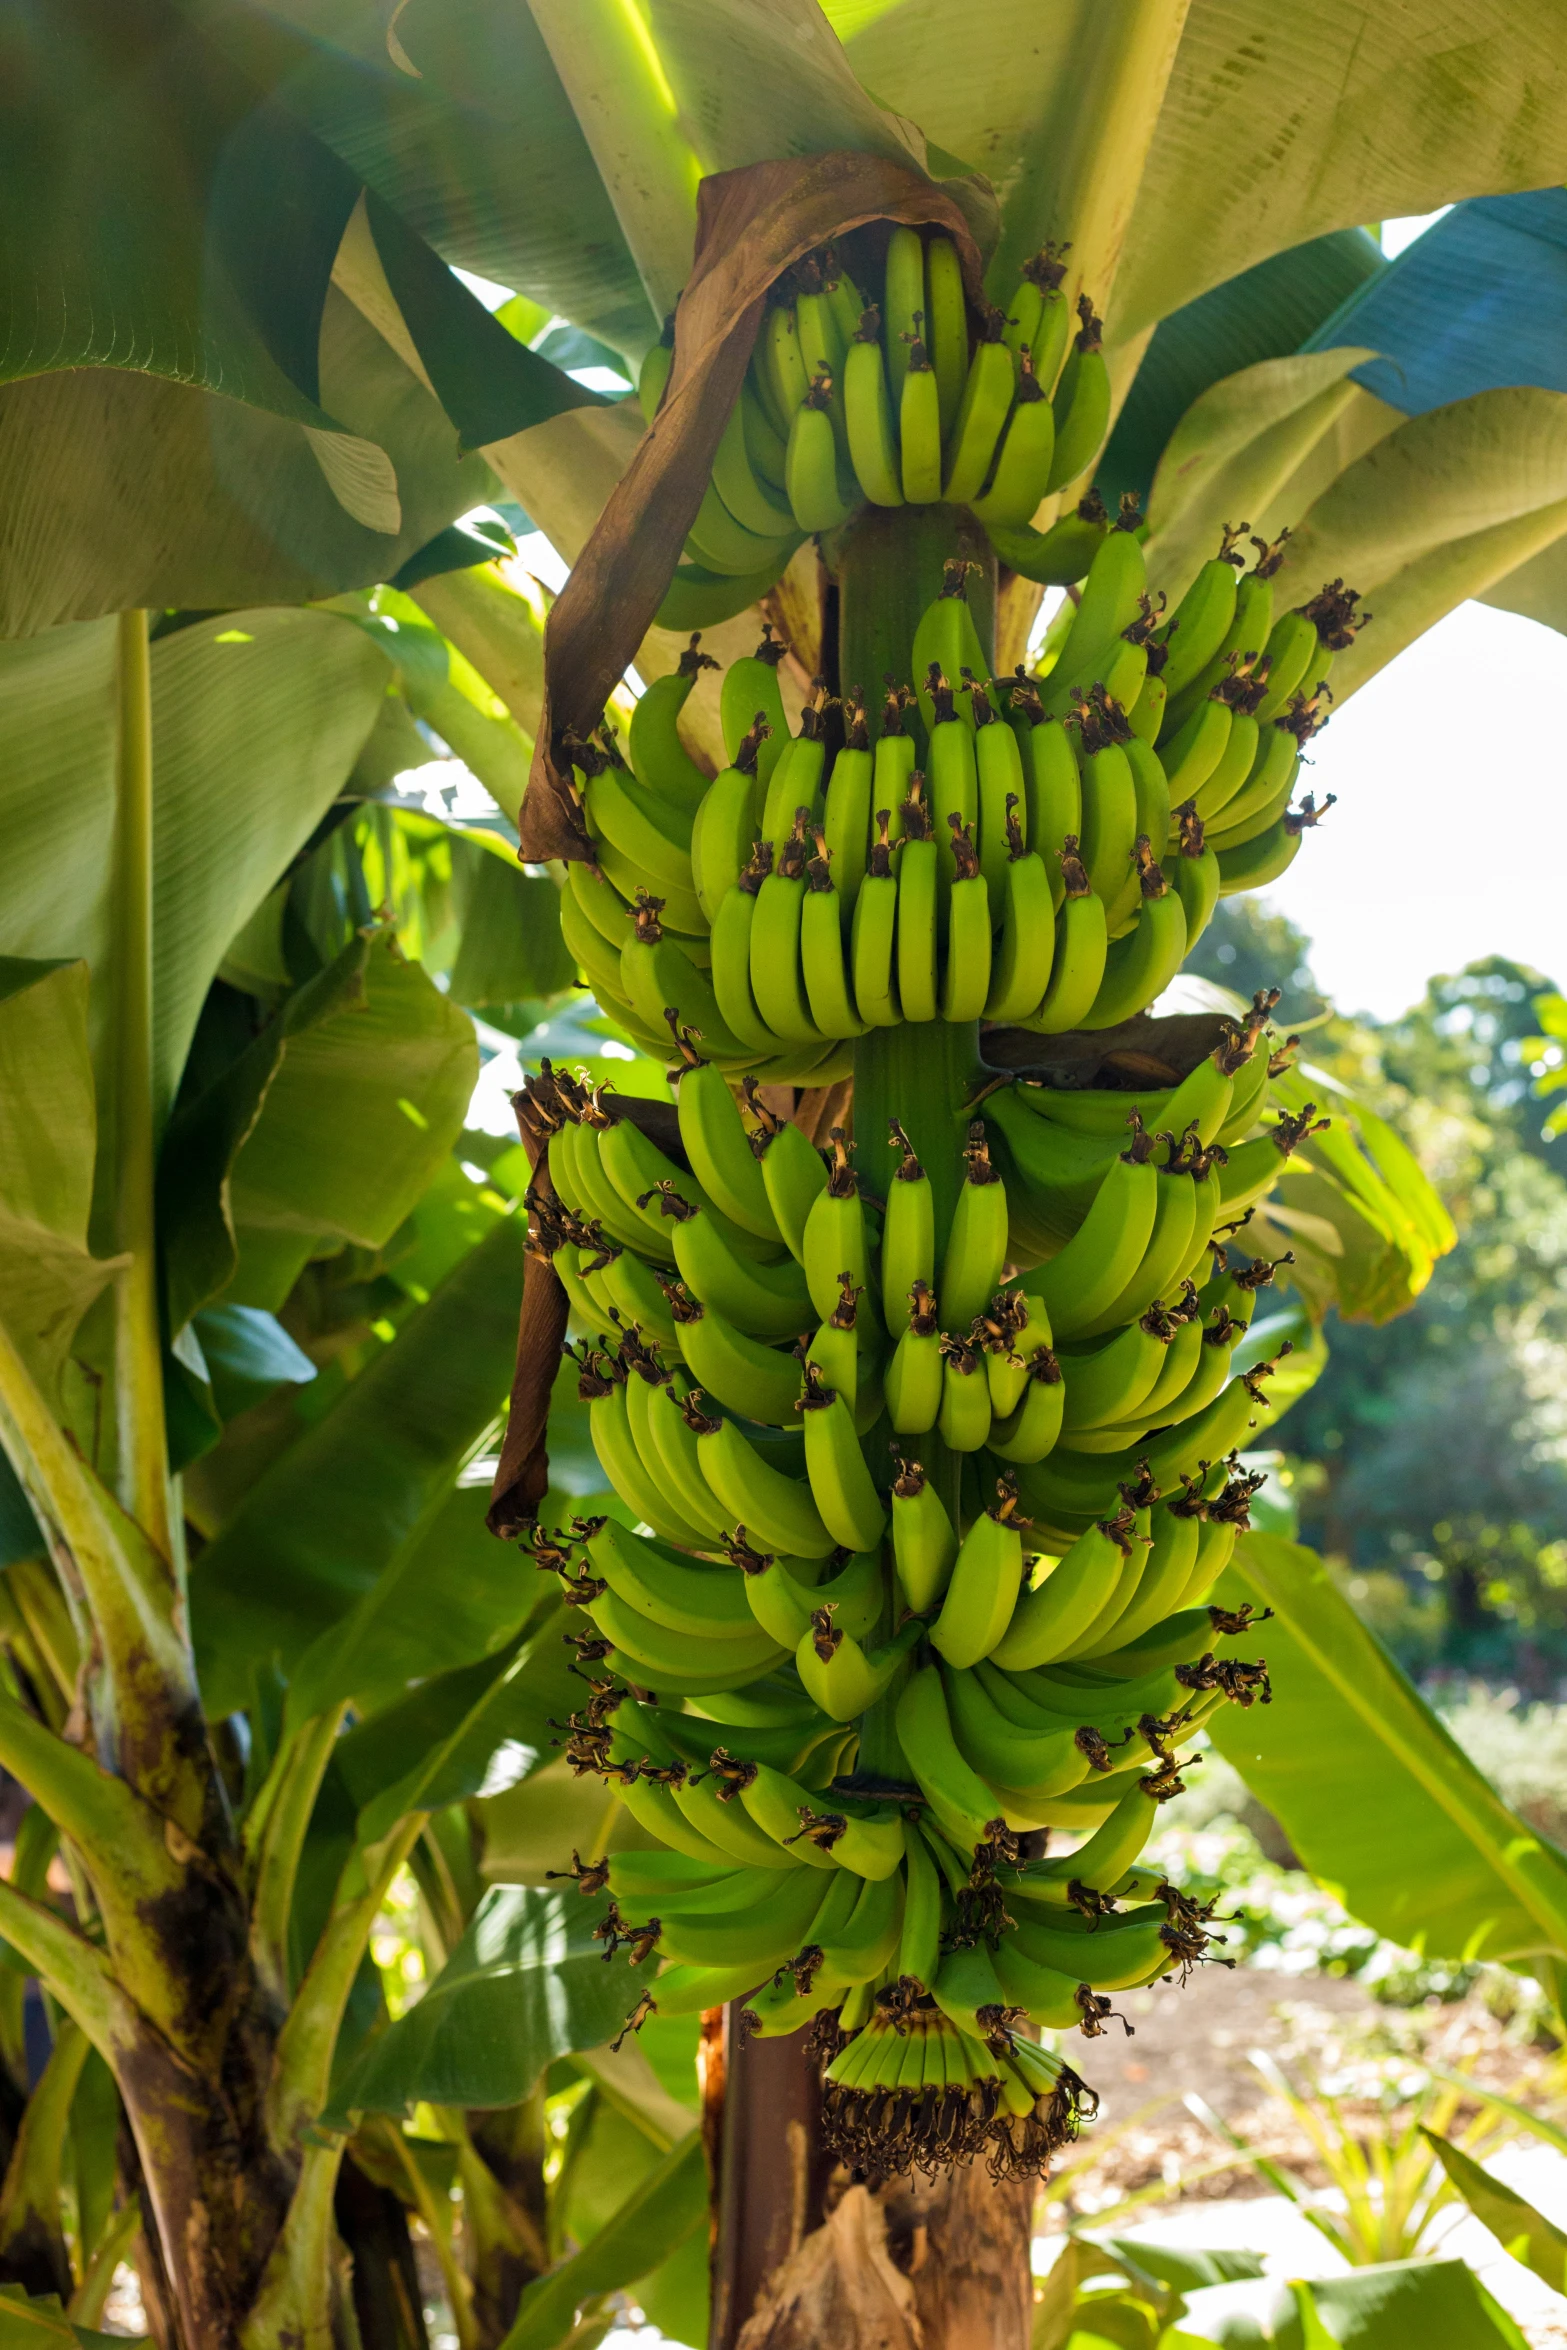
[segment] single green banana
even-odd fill
[[[672,1187],[659,1189],[663,1214],[672,1222],[675,1259],[683,1283],[704,1306],[721,1313],[755,1338],[792,1338],[800,1333],[810,1321],[810,1296],[797,1266],[789,1260],[770,1265],[738,1255],[712,1211],[695,1208]]]
[[[943,1370],[942,1402],[936,1428],[950,1452],[965,1453],[976,1451],[987,1442],[993,1425],[983,1355],[968,1342],[947,1333],[939,1341]]]
[[[1157,1172],[1150,1160],[1151,1139],[1138,1133],[1129,1149],[1113,1161],[1075,1235],[1047,1264],[1031,1273],[1023,1284],[1027,1293],[1041,1297],[1058,1342],[1085,1328],[1122,1289],[1147,1248],[1157,1208]]]
[[[732,1087],[722,1073],[683,1045],[676,1103],[682,1144],[698,1182],[723,1213],[744,1230],[767,1242],[783,1238],[767,1196],[760,1165],[751,1148]]]
[[[703,1470],[714,1492],[735,1523],[753,1529],[772,1552],[807,1557],[828,1557],[836,1545],[821,1518],[806,1482],[781,1473],[760,1457],[731,1422],[725,1421],[709,1428],[698,1439]]]
[[[803,806],[796,811],[792,831],[758,892],[750,939],[750,982],[759,1014],[772,1031],[787,1042],[807,1043],[822,1038],[811,1016],[801,961],[801,929],[806,891],[805,870],[809,854],[805,831],[810,812]]]
[[[999,922],[1003,906],[1004,878],[1014,826],[1022,833],[1026,845],[1025,781],[1018,743],[1011,727],[1000,720],[983,685],[976,679],[965,680],[975,722],[974,752],[977,776],[977,837],[981,869],[987,881],[992,923]]]
[[[814,1027],[824,1036],[848,1040],[865,1034],[867,1024],[860,1019],[851,1001],[844,935],[846,921],[831,870],[831,852],[822,833],[815,834],[816,854],[806,864],[806,890],[800,921],[800,957],[808,1011]]]
[[[945,1390],[945,1371],[934,1294],[924,1282],[916,1281],[910,1289],[906,1325],[893,1349],[886,1371],[885,1397],[890,1426],[899,1433],[924,1434],[937,1425]]]
[[[819,1561],[780,1558],[756,1551],[737,1536],[729,1536],[724,1544],[732,1563],[742,1568],[746,1600],[756,1621],[793,1651],[809,1627],[817,1607],[830,1606],[839,1629],[858,1639],[873,1631],[880,1617],[883,1601],[883,1578],[879,1550],[852,1556],[837,1574],[822,1580]],[[741,1733],[753,1753],[761,1752],[748,1732]]]
[[[970,369],[967,303],[958,253],[950,238],[935,235],[926,250],[926,338],[938,386],[940,425],[944,441],[954,434],[964,399]]]
[[[983,1120],[975,1119],[969,1125],[964,1153],[965,1170],[942,1263],[939,1296],[939,1316],[943,1328],[955,1332],[966,1330],[993,1296],[1007,1255],[1007,1189],[991,1160]]]
[[[844,363],[844,403],[850,459],[861,488],[871,502],[886,508],[903,504],[900,452],[881,341],[879,310],[873,305],[864,312]]]
[[[796,1262],[803,1262],[805,1231],[811,1207],[827,1185],[825,1161],[797,1125],[780,1119],[760,1101],[755,1078],[742,1081],[749,1109],[758,1126],[750,1142],[759,1159],[768,1200],[782,1236]]]
[[[870,847],[866,875],[856,898],[851,925],[850,950],[854,997],[859,1017],[869,1026],[897,1025],[902,1016],[895,985],[894,962],[899,881],[892,869],[888,808],[882,807],[877,814],[877,837]]]
[[[971,709],[962,720],[955,706],[956,697],[945,676],[932,664],[925,681],[933,709],[926,783],[925,804],[939,849],[943,905],[955,877],[956,859],[952,839],[959,825],[973,829],[979,814],[977,767]],[[905,838],[911,837],[907,828],[907,806],[905,802]]]
[[[1093,889],[1077,854],[1077,838],[1069,834],[1059,860],[1065,879],[1065,897],[1057,918],[1057,929],[1050,981],[1038,1011],[1020,1023],[1037,1033],[1056,1034],[1076,1028],[1092,1004],[1102,980],[1109,945],[1105,903]]]
[[[1161,995],[1182,964],[1187,946],[1185,911],[1179,892],[1170,887],[1161,868],[1154,860],[1145,834],[1137,842],[1139,882],[1144,903],[1134,931],[1108,948],[1103,981],[1081,1025],[1089,1030],[1113,1027],[1145,1009]]]
[[[833,378],[824,371],[817,375],[793,418],[788,439],[785,477],[790,506],[800,532],[830,531],[847,519],[851,506],[840,484],[838,443],[833,420]]]
[[[674,806],[694,812],[708,788],[708,778],[687,751],[679,735],[679,718],[702,671],[719,666],[711,657],[700,652],[698,632],[693,634],[675,669],[652,681],[639,698],[631,719],[628,746],[632,769],[639,782]]]
[[[835,1721],[857,1721],[890,1687],[904,1660],[922,1634],[922,1626],[913,1622],[880,1647],[866,1650],[857,1638],[836,1629],[830,1609],[819,1609],[796,1651],[795,1666],[805,1690],[815,1704]]]
[[[990,1787],[965,1761],[955,1741],[940,1674],[934,1665],[916,1668],[898,1699],[896,1718],[898,1738],[915,1779],[942,1834],[968,1854],[1005,1826]]]
[[[921,330],[925,311],[925,265],[923,245],[917,230],[899,225],[892,230],[887,251],[882,311],[885,320],[891,399],[896,407],[902,396],[912,342]]]
[[[765,373],[772,389],[775,425],[787,442],[795,414],[809,392],[810,380],[800,346],[793,307],[781,306],[768,311],[760,339]]]
[[[1026,1671],[1057,1656],[1096,1619],[1124,1576],[1134,1536],[1127,1511],[1115,1518],[1091,1525],[1033,1587],[1020,1595],[1010,1625],[990,1653],[992,1663],[1008,1672]]]
[[[898,1946],[904,1907],[902,1870],[864,1883],[850,1920],[838,1931],[816,1935],[816,1942],[823,1954],[823,1972],[842,1983],[873,1983],[882,1973]]]
[[[1017,1489],[1009,1474],[998,1480],[996,1501],[975,1518],[960,1546],[938,1617],[930,1631],[930,1640],[952,1669],[962,1670],[988,1655],[1007,1628],[1014,1611],[1022,1575],[1022,1533],[1017,1517]]]
[[[909,1979],[928,1989],[939,1964],[942,1923],[942,1881],[923,1834],[911,1824],[906,1834],[904,1912],[896,1962],[898,1979]]]
[[[1055,951],[1055,918],[1049,875],[1040,855],[1024,848],[1021,828],[1009,809],[1009,850],[1001,881],[1001,935],[992,963],[990,988],[984,1008],[985,1018],[997,1024],[1024,1021],[1039,1012],[1049,983]]]
[[[943,566],[943,586],[923,612],[916,628],[911,657],[911,671],[921,717],[928,733],[936,722],[936,708],[931,698],[929,681],[932,664],[948,682],[961,680],[965,671],[976,677],[986,677],[989,667],[968,600],[968,583],[979,567],[967,558],[951,558]],[[956,705],[957,714],[972,729],[974,712],[966,699]]]
[[[1031,352],[1025,343],[1018,355],[1018,397],[1001,442],[988,488],[970,501],[975,516],[989,528],[1018,529],[1029,525],[1046,492],[1054,457],[1055,421],[1053,409],[1036,373]]]
[[[1102,659],[1136,618],[1149,587],[1141,543],[1136,534],[1141,518],[1134,503],[1123,506],[1121,515],[1098,549],[1086,575],[1068,632],[1059,650],[1051,678],[1073,676],[1082,665]]]
[[[1027,526],[1009,527],[993,522],[987,526],[995,552],[1008,566],[1039,585],[1069,585],[1083,577],[1110,521],[1098,492],[1090,489],[1072,511],[1058,519],[1045,533]]]
[[[1011,1414],[996,1421],[987,1440],[989,1449],[1008,1461],[1031,1464],[1044,1458],[1059,1440],[1065,1392],[1061,1366],[1047,1342],[1036,1347],[1027,1361],[1023,1394]]]
[[[1111,400],[1110,380],[1102,352],[1102,326],[1086,293],[1078,296],[1076,305],[1080,326],[1054,394],[1055,448],[1046,490],[1058,489],[1076,481],[1097,456],[1109,424]]]
[[[778,669],[788,649],[774,634],[771,622],[764,622],[762,639],[755,654],[733,661],[723,674],[720,690],[720,720],[726,755],[732,762],[759,716],[765,720],[771,732],[763,739],[757,758],[757,786],[763,793],[789,734],[778,678]]]
[[[678,1963],[714,1967],[751,1964],[764,1970],[791,1954],[806,1935],[822,1902],[824,1878],[818,1873],[801,1867],[775,1876],[775,1890],[736,1909],[727,1916],[670,1915],[659,1938],[659,1949]]]
[[[930,816],[922,796],[923,779],[917,771],[912,778],[910,794],[902,808],[903,832],[897,863],[896,975],[897,995],[904,1021],[934,1021],[937,1015],[937,946],[940,851],[932,835]]]
[[[748,865],[719,904],[711,935],[713,993],[728,1030],[744,1039],[754,1056],[769,1057],[782,1049],[782,1043],[762,1019],[756,1005],[750,982],[750,948],[758,892],[771,869],[771,852],[766,843],[759,843]]]
[[[844,930],[848,930],[853,905],[865,873],[870,840],[874,762],[861,694],[851,690],[844,698],[845,742],[833,764],[822,826],[841,902]]]
[[[794,834],[799,808],[806,808],[808,825],[821,821],[823,781],[826,755],[824,687],[817,680],[801,712],[799,732],[787,740],[772,772],[763,808],[761,834],[777,858]]]
[[[969,830],[955,815],[947,818],[952,834],[953,875],[946,911],[947,942],[939,1001],[942,1019],[956,1023],[975,1021],[981,1014],[989,991],[992,953],[990,895]]]
[[[1158,636],[1170,654],[1162,676],[1169,695],[1174,696],[1193,683],[1223,646],[1235,616],[1239,572],[1245,559],[1233,550],[1242,532],[1224,528],[1219,554],[1205,562]]]
[[[1112,912],[1131,870],[1131,858],[1137,831],[1137,792],[1130,761],[1102,711],[1089,703],[1079,704],[1083,809],[1081,858],[1091,886]]]
[[[886,1529],[886,1513],[872,1480],[857,1438],[851,1407],[837,1391],[825,1385],[815,1365],[808,1360],[805,1366],[805,1391],[802,1402],[807,1473],[813,1497],[823,1522],[838,1543],[855,1552],[869,1551],[880,1542]]]
[[[899,1473],[890,1490],[894,1560],[898,1581],[910,1611],[923,1616],[941,1599],[948,1585],[958,1553],[958,1539],[947,1511],[919,1461],[900,1461]]]
[[[868,1240],[858,1178],[849,1157],[854,1147],[840,1126],[830,1129],[831,1160],[825,1183],[811,1203],[803,1231],[801,1257],[810,1296],[820,1319],[827,1320],[840,1304],[842,1282],[849,1281],[858,1295],[869,1298],[870,1265]]]
[[[1065,727],[1058,719],[1046,717],[1034,681],[1021,678],[1010,696],[1010,717],[1020,740],[1025,775],[1026,841],[1047,863],[1054,905],[1059,908],[1066,893],[1059,867],[1060,854],[1069,839],[1079,845],[1082,831],[1082,784],[1078,763]]]
[[[698,810],[692,833],[691,858],[694,889],[705,914],[711,923],[727,890],[736,883],[750,858],[756,837],[755,801],[759,755],[767,740],[767,720],[759,712],[756,723],[738,746],[733,762],[714,779]]]
[[[684,560],[677,565],[654,616],[655,624],[675,634],[715,627],[746,610],[775,585],[782,570],[783,562],[773,562],[742,578],[715,573],[699,563]]]
[[[911,1293],[915,1283],[933,1284],[935,1276],[934,1201],[929,1177],[897,1119],[888,1120],[891,1145],[902,1154],[889,1187],[881,1250],[881,1290],[884,1319],[889,1331],[900,1330],[909,1322]]]
[[[1219,896],[1221,875],[1217,854],[1206,845],[1202,829],[1191,814],[1192,804],[1189,800],[1182,807],[1180,842],[1174,862],[1175,888],[1180,895],[1186,920],[1187,951],[1190,955],[1209,924]]]
[[[1005,317],[993,309],[983,322],[972,360],[967,361],[958,409],[949,426],[943,418],[947,444],[946,478],[941,493],[949,503],[965,504],[978,495],[986,479],[1011,408],[1015,378],[1015,359],[1002,339]]]
[[[1196,799],[1225,754],[1231,730],[1231,712],[1225,703],[1209,694],[1173,733],[1166,732],[1159,753],[1166,772],[1170,803],[1173,809],[1191,801],[1195,809]]]
[[[899,427],[902,492],[909,503],[936,503],[942,497],[942,450],[939,387],[923,342],[917,333],[909,344],[899,403]]]

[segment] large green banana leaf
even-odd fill
[[[462,1124],[478,1067],[472,1025],[388,934],[354,937],[333,966],[294,995],[249,1049],[177,1114],[166,1141],[160,1207],[171,1329],[222,1292],[232,1303],[272,1310],[282,1305],[305,1262],[335,1244],[381,1248],[410,1212],[451,1148]]]
[[[521,1290],[521,1233],[508,1218],[473,1248],[346,1389],[334,1406],[253,1483],[192,1572],[192,1616],[204,1699],[215,1714],[245,1703],[253,1665],[276,1654],[286,1670],[316,1636],[354,1607],[441,1502],[505,1398],[512,1374]]]
[[[1225,1707],[1209,1726],[1213,1741],[1282,1824],[1310,1872],[1341,1891],[1347,1909],[1394,1941],[1438,1957],[1515,1961],[1567,1957],[1567,1859],[1507,1808],[1344,1597],[1323,1562],[1305,1547],[1259,1531],[1245,1538],[1219,1590],[1224,1604],[1272,1608],[1275,1620],[1248,1636],[1267,1659],[1274,1692],[1269,1706]]]
[[[207,989],[229,943],[313,828],[350,770],[386,687],[386,662],[361,633],[330,614],[253,610],[179,629],[152,646],[154,787],[155,1087],[161,1115],[167,1113]],[[103,620],[62,628],[22,643],[0,645],[0,733],[7,750],[0,776],[0,814],[8,844],[0,886],[0,951],[29,958],[81,957],[92,972],[95,1042],[103,1020],[110,951],[108,882],[114,810],[115,626]]]
[[[1108,174],[1137,175],[1140,124],[1106,121],[1098,154],[1083,123],[1101,74],[1110,88],[1136,76],[1138,43],[1166,27],[1179,38],[1139,181],[1101,232],[1089,283],[1103,270],[1124,226],[1125,253],[1110,315],[1115,340],[1126,342],[1207,290],[1273,254],[1359,222],[1428,211],[1457,197],[1533,187],[1567,176],[1566,26],[1560,6],[1524,0],[1417,0],[1394,11],[1350,1],[1260,19],[1213,0],[1149,12],[1107,10],[1081,0],[1042,10],[1031,0],[998,0],[955,23],[945,0],[824,0],[857,74],[886,103],[909,115],[941,146],[990,174],[1001,201],[1004,229],[998,267],[1015,265],[1078,208],[1077,188],[1097,164]]]
[[[1490,2175],[1472,2155],[1430,2129],[1423,2129],[1423,2134],[1459,2194],[1507,2252],[1544,2279],[1559,2295],[1567,2291],[1567,2236],[1515,2190]]]
[[[642,1981],[622,1955],[605,1964],[603,1943],[592,1932],[609,1913],[607,1896],[585,1899],[571,1886],[561,1889],[500,1887],[487,1894],[462,1942],[416,2005],[376,2042],[337,2096],[341,2107],[400,2114],[419,2101],[476,2108],[512,2105],[527,2095],[548,2063],[572,2050],[595,2048],[615,2036],[637,1998]]]
[[[0,1294],[4,1295],[6,1325],[48,1393],[78,1324],[115,1269],[115,1260],[94,1257],[88,1239],[96,1140],[96,1105],[87,1032],[88,982],[83,962],[42,963],[0,958],[0,1099],[13,1106],[0,1123]]]

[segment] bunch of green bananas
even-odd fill
[[[849,1071],[854,1040],[902,1021],[987,1021],[1049,1034],[1114,1027],[1158,997],[1200,937],[1220,896],[1275,880],[1326,808],[1289,808],[1303,747],[1320,724],[1332,659],[1360,623],[1341,581],[1274,621],[1271,548],[1238,581],[1232,532],[1166,623],[1157,620],[1131,509],[1101,543],[1047,673],[988,682],[958,560],[915,631],[909,686],[889,679],[874,744],[864,700],[852,692],[838,711],[815,690],[792,737],[783,718],[773,637],[724,675],[720,705],[730,763],[709,783],[679,742],[678,716],[705,659],[696,646],[640,699],[630,732],[630,768],[610,735],[573,747],[575,778],[596,862],[570,864],[562,927],[598,998],[650,1054],[673,1059],[682,1023],[700,1034],[706,1058],[770,1082],[827,1083]],[[829,718],[843,738],[830,753]]]
[[[669,2014],[743,1997],[759,2031],[792,2032],[818,2019],[835,2144],[867,2172],[971,2157],[1036,2170],[1076,2123],[1076,2079],[1019,2037],[1021,2023],[1100,2030],[1112,1994],[1202,1958],[1205,1915],[1136,1865],[1161,1801],[1180,1786],[1178,1751],[1218,1704],[1267,1698],[1265,1669],[1214,1654],[1249,1622],[1209,1604],[1257,1483],[1227,1459],[1255,1409],[1262,1365],[1225,1382],[1269,1265],[1191,1279],[1219,1227],[1229,1165],[1257,1195],[1285,1161],[1262,1115],[1270,1058],[1267,998],[1186,1081],[1160,1095],[993,1090],[969,1130],[955,1216],[938,1257],[931,1181],[893,1121],[902,1156],[884,1208],[864,1196],[842,1131],[821,1154],[748,1091],[750,1130],[724,1073],[688,1048],[667,1151],[608,1094],[547,1066],[528,1083],[528,1115],[548,1146],[530,1204],[531,1245],[554,1263],[583,1336],[576,1353],[595,1452],[630,1521],[582,1520],[532,1547],[590,1623],[576,1644],[589,1702],[565,1727],[571,1767],[607,1775],[658,1851],[621,1854],[580,1872],[585,1892],[610,1894],[603,1934],[657,1968],[643,2002]],[[914,1453],[930,1431],[972,1463],[958,1526]],[[1045,1828],[1088,1834],[1065,1858],[1023,1859],[1019,1839]]]
[[[833,246],[807,256],[773,286],[747,375],[716,455],[711,479],[659,617],[670,628],[707,627],[739,611],[773,585],[804,536],[834,530],[865,502],[885,508],[946,502],[968,506],[986,527],[1001,558],[1036,579],[1064,583],[1081,578],[1104,527],[1102,506],[1071,515],[1044,534],[1030,527],[1042,500],[1080,477],[1099,451],[1110,419],[1111,389],[1101,349],[1101,324],[1086,293],[1067,303],[1062,253],[1048,246],[1026,265],[1009,307],[971,315],[956,249],[948,237],[897,226],[877,269],[879,299],[866,300]],[[640,372],[639,399],[649,422],[655,416],[673,365],[673,320]]]

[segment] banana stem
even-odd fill
[[[979,567],[970,577],[969,602],[987,659],[993,660],[997,560],[986,533],[966,508],[944,504],[890,509],[866,505],[835,537],[828,552],[838,587],[838,692],[863,687],[873,733],[878,732],[884,674],[910,685],[911,652],[919,620],[942,586],[945,562],[965,556]],[[905,721],[924,754],[924,732],[917,710],[910,708]]]
[[[115,1405],[117,1490],[122,1504],[166,1560],[173,1556],[166,1449],[154,1223],[153,978],[153,789],[150,657],[145,610],[133,610],[118,616],[118,800],[114,871],[113,999],[115,1026],[114,1167],[116,1244],[130,1259],[115,1283]]]

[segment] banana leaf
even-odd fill
[[[218,1715],[246,1702],[254,1663],[276,1653],[287,1668],[319,1633],[348,1613],[421,1525],[504,1402],[512,1373],[521,1293],[521,1233],[509,1218],[481,1240],[348,1386],[336,1404],[251,1485],[192,1571],[193,1630],[205,1700]]]
[[[420,1524],[348,1615],[327,1629],[299,1659],[289,1679],[288,1715],[295,1723],[344,1700],[351,1701],[360,1726],[340,1742],[340,1758],[347,1771],[353,1743],[373,1721],[380,1728],[387,1710],[414,1682],[437,1689],[448,1675],[495,1657],[555,1594],[532,1567],[489,1534],[483,1523],[488,1491],[483,1483],[454,1486],[438,1498]],[[435,1734],[444,1738],[463,1709],[443,1700]],[[387,1750],[400,1778],[417,1747],[411,1738],[402,1751]],[[551,1704],[572,1703],[572,1682],[550,1684]],[[350,1774],[363,1802],[370,1799],[364,1773]]]
[[[584,1898],[576,1891],[504,1887],[487,1893],[462,1940],[417,2004],[375,2042],[338,2092],[338,2109],[401,2113],[417,2102],[492,2109],[521,2102],[549,2063],[575,2049],[593,2049],[617,2034],[643,1985],[623,1955],[605,1962],[602,1943],[592,1933],[608,1913],[607,1897]]]
[[[1238,273],[1159,323],[1095,471],[1095,483],[1113,513],[1123,492],[1131,491],[1146,505],[1155,472],[1175,430],[1204,390],[1268,360],[1287,357],[1306,347],[1323,320],[1340,312],[1348,297],[1388,268],[1373,236],[1354,227],[1313,240]],[[1346,331],[1333,337],[1339,344],[1371,339]],[[1249,510],[1239,503],[1230,509],[1232,517]]]
[[[1421,2130],[1450,2180],[1474,2214],[1512,2257],[1541,2277],[1559,2294],[1567,2292],[1567,2236],[1521,2195],[1486,2171],[1471,2155],[1431,2129]]]
[[[1348,1909],[1391,1940],[1434,1957],[1504,1960],[1527,1966],[1533,1956],[1567,1954],[1567,1858],[1524,1823],[1498,1796],[1343,1596],[1325,1564],[1305,1547],[1259,1531],[1245,1537],[1219,1589],[1222,1605],[1271,1607],[1275,1618],[1256,1639],[1269,1665],[1274,1694],[1268,1706],[1224,1708],[1209,1726],[1214,1743],[1282,1824],[1309,1871],[1339,1891]]]
[[[571,2326],[574,2315],[583,2305],[632,2285],[665,2260],[671,2248],[694,2236],[705,2220],[708,2195],[707,2171],[699,2135],[694,2131],[679,2143],[584,2249],[523,2291],[514,2324],[503,2339],[500,2350],[552,2350]]]
[[[47,963],[0,957],[0,1098],[27,1111],[0,1121],[0,1284],[6,1327],[49,1392],[79,1323],[121,1260],[94,1257],[88,1241],[96,1140],[96,1106],[88,1039],[88,974],[81,961]]]
[[[1275,2318],[1271,2339],[1282,2350],[1400,2350],[1422,2341],[1445,2350],[1526,2350],[1525,2338],[1512,2318],[1462,2262],[1425,2259],[1361,2268],[1331,2279],[1292,2282],[1285,2291],[1294,2306]]]
[[[57,2295],[31,2298],[20,2285],[0,2285],[0,2319],[4,2320],[5,2340],[17,2350],[112,2350],[152,2350],[152,2337],[112,2335],[68,2321]]]
[[[386,663],[362,634],[331,614],[301,611],[241,611],[179,629],[152,645],[154,794],[155,1084],[160,1116],[166,1116],[208,987],[236,930],[250,917],[327,808],[371,727],[386,683]],[[110,941],[108,886],[114,803],[115,626],[99,620],[0,647],[0,730],[7,748],[0,793],[8,850],[0,891],[0,952],[23,957],[82,957],[92,973],[90,1028],[96,1055],[102,1052]],[[100,1062],[100,1117],[108,1111]]]
[[[195,1310],[222,1294],[233,1304],[276,1310],[309,1257],[349,1241],[374,1249],[385,1243],[416,1204],[459,1132],[478,1068],[472,1026],[416,964],[404,962],[391,933],[353,938],[335,964],[295,994],[240,1059],[180,1109],[170,1128],[159,1191],[170,1324],[177,1333]]]

